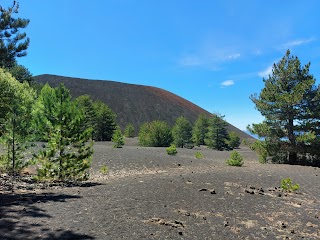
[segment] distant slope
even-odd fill
[[[77,97],[84,94],[88,94],[95,100],[100,100],[108,105],[117,115],[117,124],[123,129],[129,123],[133,124],[137,132],[141,124],[154,120],[162,120],[167,121],[171,126],[179,116],[185,116],[193,124],[200,114],[203,113],[209,116],[209,112],[192,103],[191,102],[165,90],[153,87],[116,82],[112,81],[96,80],[91,80],[76,78],[44,74],[44,75],[35,76],[34,78],[36,82],[45,84],[46,83],[53,87],[57,87],[61,82],[70,90],[73,97]],[[251,136],[243,132],[230,124],[228,124],[228,130],[236,132],[241,138],[251,138]]]

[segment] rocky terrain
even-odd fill
[[[320,169],[312,167],[266,164],[259,164],[257,156],[246,147],[240,147],[239,152],[244,156],[245,162],[242,167],[232,167],[224,164],[231,152],[214,151],[203,147],[195,149],[179,149],[176,156],[167,155],[164,148],[147,148],[138,146],[135,139],[128,139],[123,149],[115,149],[110,142],[96,142],[90,181],[82,183],[37,183],[26,177],[14,180],[2,173],[0,185],[0,239],[320,239],[320,190],[319,185]],[[283,192],[280,187],[281,179],[289,177],[300,185],[298,192]],[[103,166],[108,166],[109,174],[102,174],[99,169]],[[195,152],[202,152],[203,159],[195,159]]]

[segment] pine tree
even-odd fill
[[[29,85],[33,85],[34,83],[34,81],[32,75],[29,70],[25,67],[16,63],[11,67],[7,69],[12,75],[15,79],[22,83],[22,82],[26,82],[25,81],[29,83]]]
[[[235,132],[231,132],[229,133],[229,137],[228,144],[230,149],[234,149],[239,147],[240,145],[240,138]]]
[[[78,105],[78,106],[83,112],[85,116],[85,120],[83,122],[83,129],[93,128],[92,129],[92,139],[94,136],[95,132],[97,128],[97,114],[94,107],[94,103],[90,96],[88,95],[82,95],[75,99],[75,100]]]
[[[13,1],[13,5],[6,9],[0,6],[0,67],[9,68],[13,67],[16,63],[16,58],[26,56],[27,52],[26,51],[29,45],[30,40],[29,39],[24,32],[20,32],[20,29],[23,29],[27,27],[30,21],[27,19],[18,18],[14,18],[12,15],[18,13],[19,8],[19,4],[17,1]]]
[[[193,141],[196,146],[204,145],[205,143],[205,137],[207,133],[208,129],[208,119],[205,114],[200,114],[200,115],[196,121],[194,127],[193,126],[192,137]]]
[[[176,147],[180,147],[182,148],[188,144],[192,142],[192,128],[190,123],[185,117],[181,116],[178,118],[177,118],[174,126],[172,130],[172,132],[173,142]]]
[[[145,123],[140,127],[139,134],[139,143],[141,146],[152,147],[169,147],[172,141],[172,137],[171,130],[169,126],[165,121],[156,120],[151,122]]]
[[[250,129],[254,133],[265,138],[268,154],[272,156],[277,160],[281,162],[287,162],[291,164],[295,164],[299,163],[298,154],[303,155],[308,158],[314,149],[318,149],[317,145],[320,133],[319,126],[320,121],[319,114],[320,93],[319,88],[315,86],[315,80],[309,72],[310,62],[302,67],[298,58],[290,55],[289,49],[285,55],[278,63],[273,65],[272,72],[267,79],[263,79],[265,86],[259,95],[255,94],[251,96],[251,100],[255,103],[256,107],[266,119],[262,124],[253,124]]]
[[[26,163],[24,157],[25,151],[29,146],[28,142],[31,138],[32,129],[31,128],[32,111],[31,111],[35,96],[35,91],[26,83],[21,83],[16,80],[7,72],[0,68],[0,142],[4,144],[6,148],[7,155],[4,157],[9,165],[6,167],[14,171],[17,169],[22,168]]]
[[[87,178],[93,152],[92,147],[93,143],[91,140],[92,128],[83,129],[85,116],[78,106],[76,102],[71,101],[71,96],[69,91],[61,84],[58,88],[52,89],[49,85],[45,85],[41,91],[35,110],[35,122],[40,138],[47,142],[45,148],[36,155],[36,159],[41,166],[38,170],[38,174],[39,178],[57,178],[61,180],[66,179],[78,179],[82,180]]]
[[[125,128],[124,135],[129,138],[133,138],[135,134],[135,129],[133,125],[134,124],[129,123]]]
[[[115,124],[116,115],[107,105],[100,101],[96,101],[95,103],[94,101],[94,107],[96,114],[96,129],[94,130],[94,134],[95,140],[100,141],[111,141],[113,133],[116,128],[116,122]]]
[[[114,142],[114,147],[117,148],[122,148],[122,147],[125,143],[123,136],[121,132],[121,130],[119,126],[116,126],[116,128],[113,134],[112,138],[112,142]]]
[[[227,150],[229,147],[227,143],[228,137],[228,133],[226,128],[227,124],[223,118],[224,116],[213,115],[209,120],[209,124],[208,131],[206,135],[205,142],[208,147],[214,149],[221,151],[223,150]]]

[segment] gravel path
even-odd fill
[[[0,195],[0,239],[204,239],[320,239],[320,207],[319,202],[320,190],[319,186],[320,168],[284,165],[258,164],[256,155],[245,147],[238,150],[246,158],[243,168],[226,166],[225,161],[231,152],[220,152],[204,148],[192,149],[178,149],[177,156],[168,156],[163,148],[145,148],[137,146],[135,140],[128,140],[123,149],[114,149],[111,143],[100,142],[95,144],[95,151],[92,169],[92,179],[87,183],[76,185],[33,185],[33,183],[20,183],[20,189],[15,188],[13,193],[3,188]],[[279,188],[281,179],[289,177],[302,187],[297,193],[284,193]],[[109,173],[103,176],[99,171],[100,166],[108,165]],[[202,152],[204,159],[195,159],[194,152]]]

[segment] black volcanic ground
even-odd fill
[[[132,123],[137,131],[142,123],[154,120],[162,120],[166,121],[172,126],[177,118],[180,116],[185,116],[193,124],[200,114],[203,113],[209,116],[209,112],[205,110],[185,99],[165,90],[153,87],[116,82],[112,81],[92,80],[44,74],[45,75],[34,76],[35,81],[39,83],[48,83],[51,87],[57,87],[61,82],[70,90],[73,97],[77,97],[84,94],[88,94],[95,100],[100,100],[108,105],[117,115],[117,124],[123,129],[128,123]],[[241,138],[249,138],[251,137],[230,124],[228,126],[228,130],[236,132]]]

